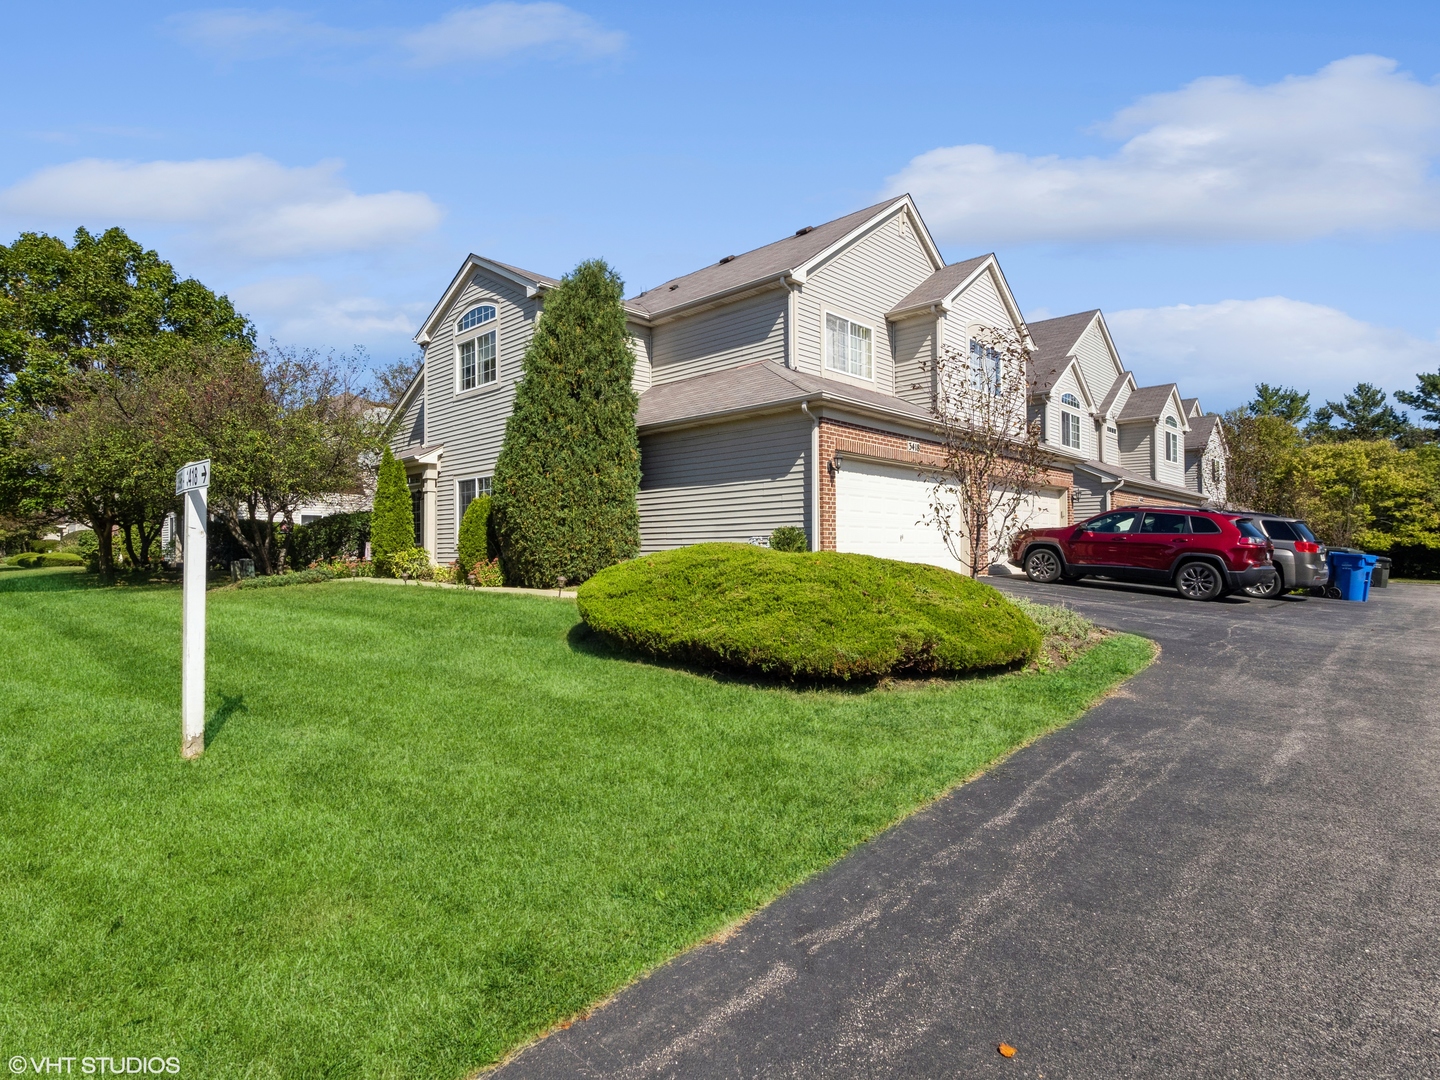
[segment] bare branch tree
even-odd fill
[[[933,474],[928,513],[921,523],[938,527],[952,556],[977,577],[1007,545],[1011,536],[1028,522],[1022,519],[1049,460],[1041,445],[1041,424],[1028,418],[1027,350],[1023,337],[1012,329],[985,328],[975,330],[967,350],[945,345],[933,367],[935,397],[932,411],[943,440],[943,462]]]

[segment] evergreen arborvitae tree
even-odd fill
[[[467,576],[476,564],[488,562],[491,557],[489,553],[488,534],[492,501],[489,496],[481,495],[471,500],[462,518],[458,534],[457,557],[462,579]]]
[[[635,425],[638,398],[632,387],[634,359],[626,330],[621,279],[603,260],[584,261],[546,297],[544,311],[525,355],[523,372],[494,474],[492,513],[500,557],[508,583],[533,587],[554,587],[562,575],[569,584],[583,581],[605,567],[637,555],[639,546],[637,495],[640,477],[638,440]]]
[[[386,446],[379,470],[371,520],[371,541],[372,557],[381,563],[395,554],[415,548],[415,528],[411,499],[403,464],[395,459],[390,449]]]

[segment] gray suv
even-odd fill
[[[1328,552],[1302,520],[1274,515],[1255,514],[1250,518],[1274,544],[1272,558],[1277,574],[1270,580],[1245,588],[1246,594],[1262,598],[1273,598],[1293,589],[1323,589],[1328,583]]]

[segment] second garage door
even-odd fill
[[[842,461],[836,475],[836,550],[935,565],[959,571],[965,569],[950,553],[937,527],[919,523],[928,516],[932,484],[924,479],[914,467],[848,460]]]

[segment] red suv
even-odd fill
[[[1186,599],[1211,600],[1269,580],[1276,573],[1271,559],[1273,544],[1248,516],[1166,507],[1134,507],[1105,513],[1070,527],[1022,530],[1011,544],[1011,557],[1033,581],[1045,583],[1094,576],[1141,582],[1172,584]]]

